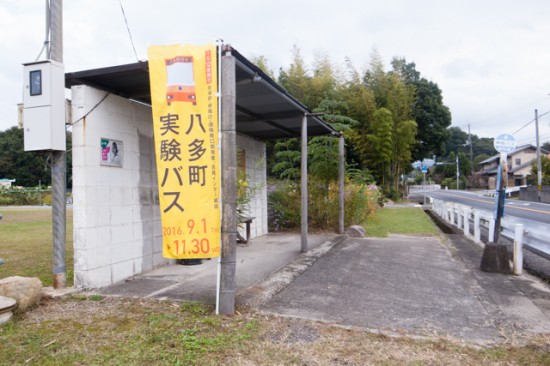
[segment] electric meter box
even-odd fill
[[[64,69],[63,64],[50,60],[24,64],[23,116],[24,140],[24,151],[45,150],[57,150],[62,151],[66,150],[65,109],[65,100]]]

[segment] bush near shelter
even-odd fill
[[[294,181],[276,181],[269,184],[268,197],[268,210],[270,230],[274,231],[286,229],[294,229],[301,226],[301,199],[299,183]],[[313,229],[337,231],[338,227],[338,182],[327,182],[313,179],[308,182],[308,225]],[[377,186],[347,180],[345,184],[344,203],[345,219],[345,225],[364,224],[368,216],[374,214],[377,208],[380,194]]]

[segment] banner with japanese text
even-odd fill
[[[215,46],[169,45],[171,46],[151,46],[148,50],[149,68],[159,194],[163,241],[163,256],[167,258],[182,259],[189,258],[212,258],[220,255],[220,182],[218,140],[217,56]]]

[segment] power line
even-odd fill
[[[514,135],[526,127],[530,124],[534,122],[537,119],[533,119],[520,128],[513,133],[511,134]],[[550,111],[548,111],[538,116],[539,118],[550,113]]]
[[[514,135],[518,132],[525,128],[526,127],[530,124],[534,122],[536,120],[534,119],[530,121],[520,128],[511,134]]]
[[[139,58],[137,54],[136,50],[132,36],[127,19],[122,3],[122,0],[119,0],[119,2],[123,16],[125,21],[126,27],[128,31],[129,36],[134,53],[137,61],[139,62]]]

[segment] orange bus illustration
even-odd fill
[[[193,69],[193,56],[178,56],[171,59],[166,59],[165,61],[167,73],[167,91],[166,98],[169,106],[172,102],[190,102],[196,105],[196,100],[195,85]]]

